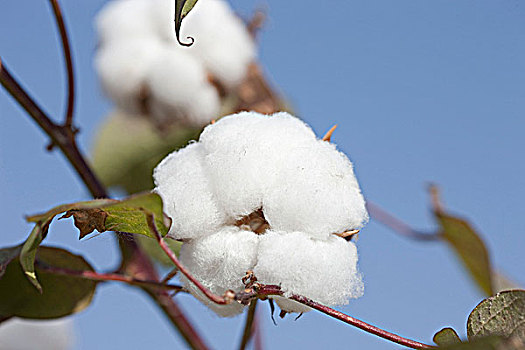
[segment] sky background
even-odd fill
[[[523,160],[525,145],[525,3],[519,0],[497,1],[418,0],[320,1],[238,0],[231,2],[241,15],[249,17],[255,7],[266,7],[269,18],[260,37],[260,61],[276,86],[289,98],[297,112],[320,136],[334,124],[340,124],[332,139],[353,161],[365,196],[418,229],[430,230],[436,227],[430,214],[427,186],[431,181],[440,185],[447,208],[472,220],[487,244],[495,267],[520,284],[525,286],[525,220],[525,164]],[[466,317],[482,296],[445,244],[410,242],[372,220],[359,237],[360,267],[365,279],[365,296],[339,309],[385,329],[428,343],[436,331],[450,325],[464,337]],[[0,247],[22,242],[31,229],[22,216],[60,204],[90,197],[61,154],[44,152],[48,139],[4,91],[0,89]],[[0,57],[49,114],[62,119],[64,108],[65,76],[55,24],[47,1],[27,0],[0,1]],[[153,304],[140,291],[113,283],[100,287],[90,308],[72,317],[76,328],[76,349],[173,349],[185,346]],[[102,95],[91,63],[96,44],[92,20],[105,1],[61,0],[71,37],[78,93],[75,124],[81,127],[80,145],[88,153],[96,128],[113,107]],[[260,309],[265,348],[318,348],[393,349],[395,345],[312,311],[296,321],[291,317],[272,324],[266,302]],[[79,242],[71,221],[53,223],[47,242],[85,255],[99,270],[111,269],[118,262],[118,251],[110,234]],[[189,296],[181,295],[176,298],[213,349],[237,348],[245,316],[226,320],[218,318]]]

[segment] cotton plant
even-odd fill
[[[243,112],[224,118],[206,127],[197,142],[171,154],[158,165],[154,172],[156,191],[163,199],[165,213],[173,220],[168,236],[183,241],[179,259],[194,277],[215,294],[222,294],[229,290],[238,292],[245,288],[243,280],[248,271],[261,284],[279,285],[285,297],[273,297],[284,312],[305,312],[310,308],[285,298],[295,294],[303,295],[326,305],[341,305],[363,294],[363,283],[357,267],[358,256],[355,244],[345,238],[345,234],[360,229],[368,220],[365,203],[349,159],[330,142],[317,139],[310,127],[296,117],[284,112],[269,116],[251,112]],[[184,282],[190,292],[222,316],[233,316],[244,309],[242,304],[217,305],[211,302],[189,281]]]
[[[174,123],[199,127],[216,118],[221,110],[221,95],[237,87],[246,75],[249,66],[256,58],[255,44],[244,23],[224,0],[200,0],[185,19],[182,28],[182,36],[196,38],[192,47],[183,47],[177,42],[173,18],[175,10],[173,0],[113,0],[102,9],[94,21],[100,42],[95,56],[95,67],[105,92],[121,110],[131,115],[147,115],[156,124],[162,127]]]

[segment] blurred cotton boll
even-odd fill
[[[14,318],[0,324],[0,349],[11,350],[69,350],[73,348],[74,344],[73,324],[70,318],[63,318],[55,320],[27,320],[18,318]]]
[[[119,108],[129,114],[147,116],[161,129],[172,124],[200,127],[219,117],[222,102],[219,95],[236,88],[247,74],[248,67],[256,58],[255,45],[243,22],[235,15],[227,3],[221,0],[200,0],[183,22],[183,29],[196,40],[192,47],[182,47],[177,43],[174,31],[174,0],[115,0],[109,2],[98,15],[95,22],[99,38],[99,45],[95,58],[95,64],[103,89]]]
[[[237,293],[245,288],[242,279],[249,270],[263,284],[279,285],[287,298],[297,293],[327,305],[340,305],[363,294],[363,283],[357,268],[358,255],[355,244],[338,236],[346,231],[361,228],[368,219],[365,203],[349,159],[328,142],[317,139],[313,132],[304,122],[284,112],[268,116],[253,112],[244,112],[223,118],[204,129],[199,141],[169,155],[154,170],[155,190],[163,199],[165,213],[173,220],[169,236],[183,240],[180,257],[183,265],[204,285],[218,295],[230,289]],[[189,291],[223,317],[242,311],[242,307],[236,303],[223,307],[210,303],[199,290],[186,280]],[[291,300],[277,297],[276,301],[285,312],[306,312],[308,308]]]
[[[202,62],[205,66],[217,79],[230,88],[239,84],[245,75],[249,64],[256,59],[256,49],[254,41],[246,29],[245,25],[239,17],[235,15],[228,3],[222,0],[200,0],[182,23],[181,37],[191,36],[195,38],[195,43],[188,50]]]

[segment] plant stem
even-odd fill
[[[11,95],[29,115],[51,139],[54,145],[59,147],[94,198],[107,197],[107,191],[85,160],[78,148],[72,128],[55,124],[13,77],[6,68],[0,57],[0,82]],[[181,334],[192,349],[207,349],[206,345],[167,292],[158,293],[146,289],[145,291],[151,296]],[[158,276],[151,262],[144,254],[135,241],[117,237],[124,265],[130,266],[144,274],[147,279],[159,281]]]
[[[222,305],[228,304],[232,302],[234,294],[230,294],[232,298],[220,296],[213,293],[203,285],[194,277],[191,274],[180,262],[175,254],[169,247],[163,238],[160,234],[156,226],[155,221],[154,215],[150,213],[146,213],[147,222],[150,229],[156,238],[161,248],[184,276],[192,283],[203,293],[205,294],[207,298],[217,304]]]
[[[253,335],[254,335],[256,323],[255,321],[256,317],[256,313],[257,299],[253,299],[250,304],[247,315],[245,325],[241,342],[239,349],[244,350]]]
[[[382,329],[350,316],[311,300],[303,296],[297,295],[293,295],[289,298],[317,310],[331,317],[387,340],[391,341],[410,348],[417,349],[429,349],[436,347],[429,345],[405,338]],[[235,300],[245,302],[245,301],[255,297],[266,297],[272,295],[284,295],[279,286],[273,285],[266,285],[256,284],[251,288],[236,294]]]
[[[64,127],[72,127],[73,116],[75,100],[75,86],[74,71],[71,50],[68,36],[65,24],[59,4],[57,0],[49,0],[52,7],[55,18],[59,31],[62,45],[64,60],[65,60],[67,77],[67,104]]]
[[[371,202],[367,202],[366,206],[373,219],[374,219],[398,233],[403,236],[414,240],[423,241],[436,241],[440,239],[440,236],[437,234],[425,233],[415,230],[407,224],[387,212],[377,205]]]
[[[42,265],[37,262],[35,265],[42,271],[54,274],[67,275],[67,276],[103,282],[112,281],[122,282],[130,285],[159,290],[170,290],[181,291],[183,290],[182,286],[162,283],[154,281],[142,280],[129,276],[120,274],[110,273],[99,273],[87,270],[81,271],[55,267]]]
[[[69,128],[55,124],[39,106],[33,100],[13,77],[0,59],[0,82],[19,104],[51,139],[54,145],[58,146],[74,168],[76,172],[87,187],[94,198],[107,197],[106,190],[102,185],[86,162],[85,159],[78,149],[76,144],[74,132]]]
[[[414,349],[425,349],[436,348],[433,346],[429,345],[405,338],[372,325],[338,311],[326,306],[322,305],[303,296],[295,295],[290,298],[292,299],[313,308],[325,314],[369,333],[373,334],[382,338],[399,344]]]
[[[165,242],[155,226],[154,214],[146,214],[149,228],[154,234],[163,250],[172,261],[179,269],[199,290],[205,294],[208,299],[217,304],[226,304],[234,300],[242,303],[247,304],[255,298],[264,297],[271,295],[284,295],[279,286],[273,285],[263,285],[255,283],[252,287],[235,294],[231,298],[227,296],[222,297],[213,293],[192,276],[190,272],[183,266]],[[313,308],[327,315],[370,333],[390,341],[415,349],[425,349],[434,348],[433,346],[425,344],[405,338],[372,325],[328,307],[318,303],[300,295],[294,295],[289,298]]]

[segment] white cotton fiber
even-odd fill
[[[126,41],[140,38],[145,39],[149,39],[157,35],[157,29],[152,10],[151,0],[114,0],[107,3],[97,15],[95,19],[95,25],[99,39],[99,44],[106,45],[112,45]]]
[[[335,145],[318,139],[313,143],[291,149],[287,157],[283,157],[277,166],[280,173],[280,181],[266,192],[264,203],[264,210],[265,216],[271,227],[276,230],[291,231],[295,230],[307,233],[313,237],[325,238],[332,234],[361,228],[368,219],[365,202],[354,174],[352,164],[345,155],[336,150]]]
[[[268,116],[252,112],[244,112],[223,118],[214,124],[207,126],[201,135],[199,142],[203,144],[206,151],[205,162],[209,172],[211,182],[221,206],[230,217],[237,218],[244,216],[263,206],[264,196],[282,180],[278,164],[290,156],[290,152],[303,143],[309,144],[315,141],[315,136],[310,128],[298,119],[284,112]]]
[[[227,2],[222,0],[200,0],[182,23],[181,32],[181,40],[187,41],[186,36],[194,37],[195,43],[187,49],[204,64],[206,68],[224,84],[228,87],[232,87],[240,83],[246,73],[248,65],[256,58],[256,50],[254,41],[246,29],[246,25],[235,14]]]
[[[72,349],[74,344],[74,332],[72,318],[64,318],[52,320],[29,320],[17,318],[13,318],[4,322],[0,326],[0,349],[11,350],[30,350],[34,349],[43,350],[65,350]]]
[[[348,298],[356,298],[362,296],[364,288],[361,276],[357,269],[357,250],[354,244],[338,237],[333,236],[326,240],[313,239],[300,232],[279,232],[271,231],[261,236],[254,273],[260,283],[280,285],[286,296],[294,294],[302,295],[325,305],[342,305],[348,303]],[[301,304],[301,309],[291,309],[285,311],[300,312],[305,311]]]
[[[241,291],[244,287],[242,280],[248,270],[252,270],[256,262],[259,237],[251,232],[241,230],[237,227],[224,227],[221,231],[206,237],[195,239],[188,243],[184,243],[180,252],[180,262],[190,271],[193,276],[214,293],[220,295],[230,289],[236,292]],[[241,312],[243,308],[241,304],[234,302],[228,305],[218,305],[209,301],[194,285],[185,278],[181,278],[191,293],[221,316],[228,317]]]
[[[119,108],[130,114],[149,116],[159,127],[181,124],[200,127],[217,118],[220,111],[221,101],[216,87],[210,83],[210,75],[228,89],[234,89],[246,75],[248,65],[255,60],[255,45],[243,22],[234,14],[227,2],[220,0],[200,0],[183,22],[183,29],[196,40],[192,47],[183,47],[175,40],[174,25],[174,0],[112,0],[102,9],[95,20],[99,41],[95,62],[96,69],[105,92]],[[182,33],[181,40],[188,41]]]
[[[146,79],[146,83],[150,90],[151,97],[150,108],[150,114],[160,121],[167,121],[176,119],[185,120],[186,124],[193,122],[202,125],[206,124],[212,119],[216,117],[220,109],[220,102],[217,90],[209,83],[206,73],[202,66],[186,53],[182,52],[182,48],[163,48],[154,64],[149,69]]]
[[[311,309],[287,298],[295,293],[329,306],[346,304],[349,298],[357,298],[363,294],[363,284],[357,268],[357,251],[355,245],[334,234],[360,228],[368,218],[363,198],[350,161],[329,142],[318,140],[310,128],[300,120],[286,113],[279,113],[269,116],[251,112],[244,112],[224,118],[205,128],[198,142],[170,155],[155,169],[155,182],[165,204],[165,212],[175,221],[169,234],[177,238],[186,238],[181,251],[181,258],[197,279],[218,295],[229,289],[239,291],[243,286],[240,279],[251,269],[260,284],[280,284],[285,297],[273,297],[282,309],[289,312],[305,312]],[[193,293],[221,315],[230,315],[241,310],[241,306],[217,307],[192,288]],[[254,229],[262,223],[262,230]]]
[[[134,115],[141,114],[144,108],[141,101],[145,94],[149,94],[150,87],[146,85],[146,79],[150,68],[155,62],[162,51],[162,46],[156,41],[150,40],[139,39],[135,40],[123,41],[101,47],[97,52],[95,58],[95,67],[104,90],[116,104],[120,109]]]
[[[202,144],[194,143],[178,151],[173,152],[162,161],[154,170],[155,191],[162,197],[164,205],[164,211],[172,220],[169,236],[179,239],[195,238],[214,233],[224,224],[225,216],[217,207],[214,195],[211,191],[208,183],[207,174],[203,173],[202,160]]]

